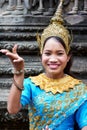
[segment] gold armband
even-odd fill
[[[23,69],[16,71],[17,70],[13,70],[12,73],[16,75],[19,75],[24,72],[24,69]]]
[[[20,87],[16,82],[14,78],[13,79],[13,83],[17,88],[17,89],[21,91],[24,90],[24,87]]]

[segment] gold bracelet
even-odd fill
[[[17,89],[21,91],[24,90],[24,87],[20,88],[22,87],[19,87],[19,86],[16,82],[14,78],[13,79],[13,83],[17,88]]]
[[[13,74],[18,75],[19,75],[24,72],[24,69],[22,69],[17,71],[13,70],[12,72]]]

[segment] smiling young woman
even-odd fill
[[[43,49],[42,56],[42,63],[45,69],[45,73],[47,76],[47,77],[55,79],[64,77],[65,76],[64,71],[64,70],[66,66],[68,61],[69,61],[70,57],[70,55],[67,55],[64,44],[63,45],[63,41],[61,44],[62,39],[61,41],[60,38],[53,36],[51,37],[50,37],[46,40],[44,44],[45,44]]]

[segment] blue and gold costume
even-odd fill
[[[68,75],[65,75],[63,78],[59,79],[52,79],[48,78],[44,73],[37,76],[31,77],[30,77],[24,80],[24,90],[22,93],[21,100],[21,104],[24,106],[28,104],[29,112],[29,116],[30,130],[41,130],[47,125],[53,130],[74,130],[74,125],[76,121],[80,129],[87,125],[87,87],[85,84],[78,80]],[[47,38],[52,36],[56,36],[62,39],[65,45],[65,50],[67,55],[71,54],[70,53],[70,44],[72,40],[72,39],[67,28],[63,26],[64,21],[62,17],[62,9],[64,0],[60,0],[60,2],[56,11],[54,15],[51,19],[50,23],[47,27],[43,32],[40,38],[37,34],[37,41],[38,41],[41,54],[43,53],[44,44]]]
[[[30,130],[41,130],[47,125],[53,130],[74,130],[74,126],[75,120],[78,124],[79,128],[82,128],[83,126],[87,126],[87,86],[80,81],[68,75],[66,75],[62,78],[57,80],[58,79],[51,79],[45,76],[45,74],[44,73],[37,76],[26,78],[24,81],[24,89],[22,93],[21,100],[21,104],[24,106],[28,104],[29,112],[29,116]]]

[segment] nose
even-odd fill
[[[57,58],[55,56],[51,56],[49,60],[51,62],[57,62]]]

